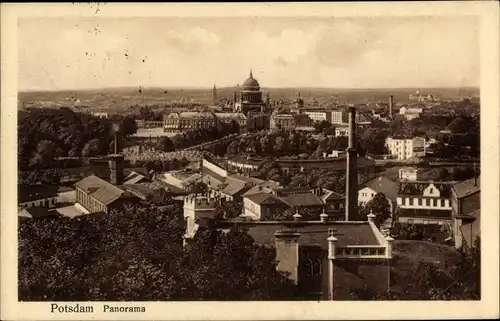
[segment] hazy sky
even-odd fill
[[[479,86],[479,32],[477,20],[465,17],[375,18],[239,18],[81,18],[20,18],[19,23],[18,45],[19,49],[19,90],[51,90],[130,86],[191,87],[232,86],[242,83],[252,67],[254,76],[263,87],[301,87],[306,86],[350,88]]]

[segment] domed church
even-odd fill
[[[251,69],[249,77],[246,79],[240,87],[241,91],[240,92],[239,100],[236,99],[236,92],[234,98],[234,112],[241,112],[246,115],[250,112],[265,112],[267,104],[263,99],[263,94],[260,88],[259,82],[254,78]]]

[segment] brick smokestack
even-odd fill
[[[114,185],[119,185],[123,184],[124,178],[124,156],[118,153],[119,148],[118,133],[115,133],[114,140],[114,154],[108,156],[108,163],[110,170],[110,182]]]
[[[357,187],[358,183],[357,164],[356,137],[356,111],[354,107],[349,107],[348,112],[349,131],[348,142],[348,147],[346,151],[347,155],[347,162],[346,185],[346,203],[345,210],[346,208],[345,220],[348,221],[357,217],[356,213],[357,197]]]
[[[394,96],[392,95],[390,95],[389,100],[389,115],[391,119],[393,116],[393,112]]]

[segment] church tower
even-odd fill
[[[214,85],[212,95],[213,102],[212,103],[213,106],[217,105],[217,91],[215,83]]]

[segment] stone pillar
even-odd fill
[[[301,234],[296,231],[289,230],[287,231],[279,231],[275,232],[276,246],[276,250],[277,270],[280,271],[289,273],[289,278],[296,284],[298,284],[298,276],[299,254],[299,245],[298,240]]]
[[[368,219],[368,222],[373,223],[375,223],[376,214],[375,216],[372,211],[369,212],[371,213],[367,215]]]
[[[386,258],[391,259],[392,257],[393,241],[395,240],[392,237],[388,236],[385,238],[386,244]]]
[[[338,239],[334,236],[332,235],[327,238],[328,244],[328,290],[329,288],[328,299],[330,300],[334,300],[334,261],[336,256],[335,255],[335,246]]]

